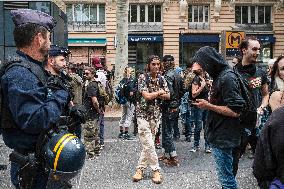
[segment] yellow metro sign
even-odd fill
[[[226,34],[226,49],[231,48],[238,48],[240,43],[245,37],[245,32],[231,31],[227,31]]]

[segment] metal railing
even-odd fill
[[[147,31],[152,32],[163,31],[163,27],[162,22],[133,22],[131,23],[132,22],[128,23],[128,30],[131,31]]]
[[[99,24],[95,22],[87,21],[83,22],[69,21],[68,24],[68,31],[71,32],[69,31],[73,32],[71,31],[78,32],[84,32],[88,31],[97,32],[101,32],[106,31],[105,24]]]

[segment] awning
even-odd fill
[[[272,35],[255,35],[256,38],[261,42],[268,42],[275,43],[276,42],[276,38]]]
[[[77,46],[105,46],[106,44],[106,38],[69,38],[68,41],[68,46],[72,46],[76,45]]]
[[[163,36],[158,35],[156,36],[150,35],[152,36],[135,36],[129,35],[128,37],[128,41],[131,42],[162,42],[163,40]]]
[[[199,43],[201,42],[205,43],[203,42],[212,43],[218,43],[220,42],[220,38],[219,35],[201,35],[197,34],[199,35],[181,35],[180,38],[180,42],[191,43]]]

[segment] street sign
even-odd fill
[[[226,31],[226,49],[233,48],[238,48],[240,43],[245,37],[245,32],[235,31]]]

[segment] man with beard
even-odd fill
[[[170,55],[165,55],[163,58],[163,62],[165,74],[165,78],[170,92],[170,100],[164,100],[161,107],[162,111],[162,146],[164,149],[164,155],[158,159],[161,160],[167,165],[172,166],[179,166],[179,162],[177,156],[175,145],[173,139],[173,129],[178,122],[179,110],[180,100],[184,93],[184,86],[182,77],[177,73],[174,68],[175,64],[174,61],[174,57]]]
[[[246,128],[246,133],[245,131],[243,136],[241,146],[236,149],[236,153],[238,153],[240,158],[242,154],[243,154],[248,143],[250,144],[252,152],[251,158],[253,154],[254,154],[257,142],[257,138],[256,134],[257,130],[256,128],[257,114],[261,115],[264,113],[263,110],[268,104],[269,96],[269,92],[268,85],[269,81],[265,72],[261,69],[256,66],[258,56],[260,52],[260,44],[256,38],[252,37],[245,39],[240,43],[239,48],[242,55],[241,63],[237,64],[235,67],[242,77],[243,82],[245,83],[248,89],[250,94],[250,98],[253,106],[250,108],[250,112],[248,116],[243,120],[241,124]],[[234,169],[235,175],[237,172],[237,165]]]
[[[207,126],[207,138],[211,146],[215,161],[219,181],[224,189],[237,189],[237,183],[233,171],[234,158],[232,153],[234,148],[240,145],[242,128],[241,127],[239,118],[240,112],[242,112],[246,102],[245,101],[240,93],[241,90],[237,75],[231,70],[229,65],[223,58],[221,54],[211,47],[203,47],[198,50],[193,59],[194,65],[196,68],[198,66],[208,73],[213,79],[213,81],[210,93],[210,101],[203,99],[197,99],[192,104],[199,108],[206,109],[208,110]]]
[[[55,20],[49,15],[39,11],[27,9],[11,10],[12,19],[15,25],[14,34],[14,38],[17,49],[17,55],[15,55],[14,60],[7,63],[1,73],[1,103],[1,123],[3,139],[6,145],[22,156],[29,157],[36,152],[36,148],[40,134],[48,129],[52,125],[56,123],[62,113],[62,111],[69,101],[69,93],[61,87],[51,92],[46,85],[47,78],[44,72],[43,63],[46,59],[50,45],[50,35],[52,30],[55,26]],[[44,170],[41,166],[37,171],[33,178],[28,181],[33,180],[32,185],[28,188],[46,188],[48,177]],[[23,178],[19,178],[19,171],[24,167],[13,161],[11,163],[11,181],[16,188],[26,188],[21,183],[27,182]]]

